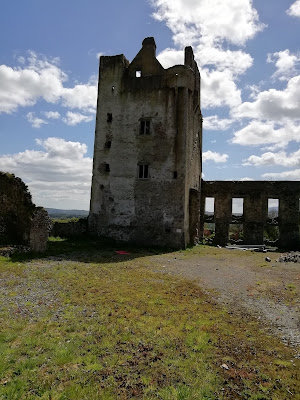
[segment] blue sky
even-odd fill
[[[165,68],[183,62],[183,48],[192,44],[201,73],[202,85],[201,101],[204,120],[203,145],[203,177],[208,180],[300,180],[300,174],[300,34],[300,0],[151,0],[105,1],[55,0],[50,1],[32,0],[20,1],[12,0],[2,4],[0,18],[1,50],[0,59],[0,170],[14,173],[27,183],[37,205],[60,208],[89,208],[89,200],[93,149],[99,54],[110,55],[123,53],[130,61],[137,54],[145,37],[155,36],[158,58]]]

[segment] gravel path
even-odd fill
[[[220,249],[217,257],[177,256],[166,255],[153,257],[153,263],[161,265],[160,272],[175,274],[195,281],[212,294],[217,301],[227,306],[231,311],[251,314],[260,320],[263,326],[270,330],[291,346],[300,347],[300,303],[299,299],[300,287],[300,263],[294,263],[277,262],[280,255],[275,253],[270,254],[254,253],[252,257],[245,253],[241,254],[239,250],[230,250]],[[264,261],[266,256],[271,257],[271,262]]]

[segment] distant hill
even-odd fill
[[[67,210],[51,208],[45,208],[51,218],[65,219],[74,218],[72,217],[80,218],[88,217],[89,211],[85,210]]]

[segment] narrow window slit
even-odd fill
[[[147,165],[138,165],[138,178],[141,179],[145,179],[149,178],[149,166]]]
[[[140,123],[140,135],[149,135],[150,133],[150,120],[141,120]]]

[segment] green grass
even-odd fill
[[[0,399],[26,399],[77,400],[142,398],[147,399],[296,399],[299,392],[299,360],[294,359],[292,351],[277,340],[263,333],[255,322],[244,316],[228,314],[226,310],[219,307],[192,282],[155,272],[155,260],[148,258],[158,250],[126,248],[130,255],[119,255],[114,252],[120,249],[102,241],[60,241],[51,241],[47,257],[41,258],[16,257],[11,260],[0,258],[0,277],[2,283],[0,321],[1,325],[0,342]],[[180,253],[187,257],[201,251],[199,246]],[[225,362],[229,370],[220,367]]]

